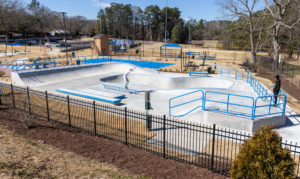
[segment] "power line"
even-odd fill
[[[101,9],[102,11],[101,4],[102,6],[101,1],[102,0],[99,0],[100,4],[99,3],[100,9],[99,17],[100,27],[100,34],[102,34],[102,18],[101,15],[102,17],[102,13]]]
[[[66,32],[67,34],[66,30],[65,17],[65,15],[68,13],[64,12],[61,12],[62,16],[63,14],[63,19],[64,33],[64,37],[65,49],[67,60],[68,60],[67,45]]]

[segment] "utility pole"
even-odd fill
[[[168,7],[168,0],[166,0],[166,12],[165,25],[165,54],[164,55],[166,59],[166,50],[167,36],[167,21]]]
[[[63,19],[64,33],[64,38],[65,50],[67,59],[67,63],[68,63],[68,59],[67,46],[66,32],[67,34],[66,30],[65,17],[66,12],[61,12],[62,16],[63,14]]]
[[[191,29],[191,22],[190,22],[192,18],[191,17],[187,17],[189,18],[189,23],[188,21],[189,25],[189,41],[190,47],[189,45],[190,50],[188,51],[191,51],[191,31],[190,33]]]
[[[100,5],[99,3],[100,7],[99,19],[100,25],[100,34],[102,34],[102,13],[101,9],[102,11],[101,4],[102,6],[101,1],[102,0],[98,0],[100,1]]]

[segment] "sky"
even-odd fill
[[[222,19],[222,15],[221,10],[216,4],[216,0],[168,0],[168,7],[177,7],[181,12],[181,17],[186,19],[191,17],[198,20],[203,19],[208,21],[213,20],[218,20]],[[79,15],[84,16],[89,19],[96,19],[97,13],[100,7],[100,0],[37,0],[42,4],[54,11],[62,12],[66,12],[68,16],[75,16]],[[130,4],[141,7],[143,9],[149,5],[158,5],[161,9],[167,5],[167,0],[101,0],[101,8],[109,7],[110,3],[116,2],[114,3]],[[27,4],[31,2],[31,0],[23,0],[23,4]]]

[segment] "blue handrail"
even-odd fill
[[[238,80],[243,80],[247,82],[253,89],[257,93],[258,97],[254,100],[254,98],[249,96],[238,95],[234,94],[210,91],[206,91],[202,98],[202,99],[198,98],[190,101],[193,102],[197,100],[202,100],[202,110],[207,110],[225,113],[228,114],[241,116],[248,117],[252,120],[259,117],[268,116],[276,114],[280,114],[285,115],[287,95],[284,91],[280,90],[280,92],[278,95],[278,102],[276,106],[279,108],[280,112],[270,112],[274,101],[274,96],[271,90],[262,84],[249,72],[244,71],[240,70],[232,70],[228,68],[222,68],[220,73],[222,78],[232,78]],[[230,96],[234,96],[251,99],[252,101],[252,105],[246,105],[234,103],[230,102]],[[211,93],[227,95],[227,102],[209,99],[206,97],[208,93]],[[230,106],[238,106],[252,109],[251,115],[248,115],[241,112],[234,112],[229,110]],[[226,110],[222,110],[218,109],[208,108],[206,104],[207,102],[211,102],[215,103],[226,104]],[[256,113],[257,109],[264,107],[269,107],[269,109],[266,113],[257,115]],[[186,102],[173,107],[169,102],[169,115],[172,116],[172,109],[190,103]],[[268,104],[260,105],[256,104],[260,100],[265,102],[269,102]],[[181,95],[170,99],[177,99],[186,95]],[[187,113],[188,114],[196,109],[193,109]],[[193,93],[193,92],[185,94],[187,95]]]
[[[174,97],[170,99],[169,100],[169,116],[172,117],[182,117],[188,114],[201,107],[202,107],[203,110],[203,106],[204,103],[203,98],[204,94],[203,90],[198,90],[191,92],[181,95]],[[179,115],[172,115],[172,109],[178,107],[188,104],[198,101],[201,101],[202,99],[202,101],[201,105],[198,105],[194,108],[183,114]],[[198,93],[198,91],[201,95],[201,97],[195,99],[190,101],[181,103],[173,106],[172,104],[174,100],[193,94]]]

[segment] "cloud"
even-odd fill
[[[191,17],[186,17],[182,18],[184,21],[188,21],[192,19]]]
[[[111,6],[111,3],[101,2],[101,5],[99,0],[92,0],[92,1],[96,7],[100,8],[100,4],[102,9],[103,7],[103,9]]]

